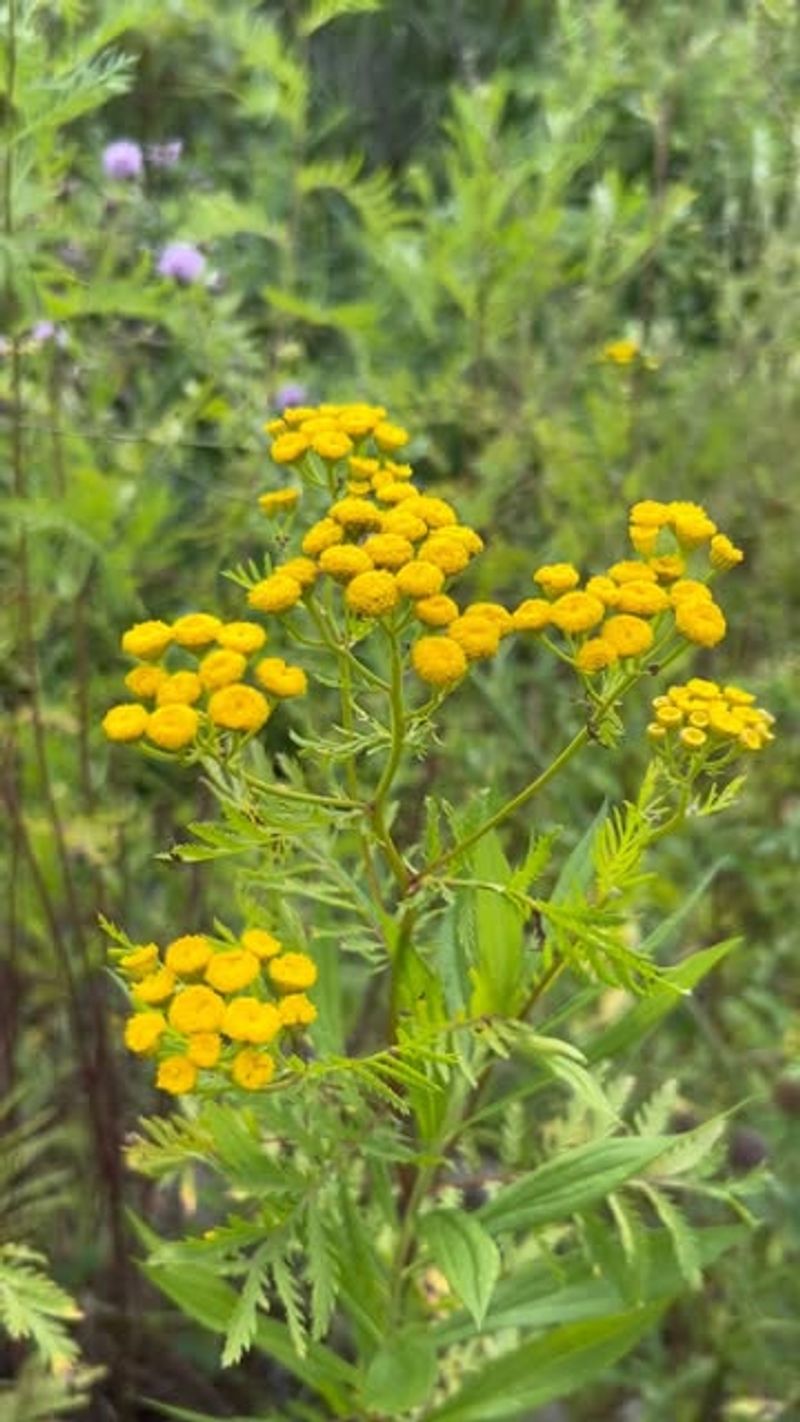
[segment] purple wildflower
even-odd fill
[[[60,347],[65,346],[67,340],[66,333],[63,327],[49,320],[41,320],[34,324],[30,333],[31,340],[37,344],[45,344],[51,341]]]
[[[183,285],[189,285],[198,281],[202,275],[206,264],[204,256],[194,245],[184,242],[172,242],[163,249],[157,265],[159,275],[170,278]]]
[[[297,382],[288,382],[279,388],[274,398],[275,407],[281,413],[290,406],[301,406],[306,404],[308,400],[308,392],[305,386]]]
[[[105,175],[114,181],[127,181],[140,177],[143,171],[144,163],[142,149],[136,142],[126,139],[120,139],[108,145],[103,151],[102,164]]]
[[[146,154],[148,162],[153,166],[159,168],[170,168],[175,166],[181,158],[183,147],[183,140],[175,139],[162,144],[154,144],[147,147]]]

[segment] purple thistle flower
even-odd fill
[[[136,142],[126,139],[120,139],[108,145],[103,151],[102,164],[105,175],[114,181],[128,181],[140,177],[143,171],[144,163],[142,149]]]
[[[305,386],[297,382],[287,382],[278,389],[274,398],[275,407],[281,413],[290,406],[302,406],[308,402],[308,392]]]
[[[198,281],[202,275],[206,264],[204,256],[194,245],[184,242],[173,242],[164,247],[158,262],[157,269],[159,275],[172,279],[182,285],[189,285]]]
[[[183,147],[183,140],[175,139],[162,144],[149,145],[146,151],[147,161],[153,166],[159,168],[170,168],[175,166],[181,158]]]

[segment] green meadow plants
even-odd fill
[[[411,436],[379,405],[288,406],[267,428],[282,482],[261,494],[265,554],[228,571],[240,603],[233,617],[176,605],[122,633],[127,695],[106,709],[102,728],[121,754],[140,754],[166,769],[175,759],[204,782],[219,809],[167,852],[167,860],[226,870],[226,913],[166,927],[156,943],[107,921],[111,963],[126,1003],[124,1043],[176,1104],[172,1115],[147,1118],[129,1154],[134,1169],[202,1197],[197,1230],[185,1238],[162,1238],[141,1221],[145,1274],[191,1318],[222,1337],[222,1362],[232,1366],[252,1347],[270,1356],[295,1382],[274,1418],[413,1418],[441,1422],[509,1421],[599,1378],[657,1327],[664,1310],[746,1234],[747,1207],[719,1170],[723,1116],[677,1131],[673,1082],[643,1096],[625,1066],[632,1052],[737,945],[731,937],[684,956],[674,952],[694,895],[668,915],[654,913],[649,897],[662,842],[727,810],[740,792],[746,763],[769,749],[775,720],[745,688],[691,675],[687,657],[716,648],[727,632],[718,586],[744,555],[696,502],[641,500],[629,510],[627,555],[590,574],[564,559],[533,568],[531,595],[513,602],[459,600],[460,581],[485,544],[448,501],[426,492],[403,454]],[[483,779],[466,798],[450,799],[448,726],[487,662],[525,649],[537,660],[567,668],[574,694],[564,707],[560,680],[547,713],[565,729],[560,750],[508,796],[493,787],[490,738]],[[637,788],[571,831],[570,853],[539,806],[570,766],[616,753],[636,704],[648,706],[645,767]],[[614,1009],[599,1022],[591,1005],[611,997]]]

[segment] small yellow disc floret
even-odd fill
[[[258,1090],[269,1084],[273,1078],[275,1070],[274,1061],[268,1054],[245,1048],[236,1055],[231,1065],[231,1076],[236,1084],[246,1090]]]
[[[149,620],[135,625],[124,633],[121,640],[122,651],[131,656],[147,660],[160,657],[172,641],[172,629],[161,620]]]
[[[190,1092],[196,1084],[197,1078],[197,1067],[188,1057],[181,1055],[173,1055],[164,1059],[159,1065],[156,1080],[156,1084],[158,1088],[173,1095],[178,1095]]]
[[[256,955],[245,949],[235,948],[218,952],[213,955],[207,965],[205,973],[205,981],[219,993],[226,994],[237,992],[248,986],[260,975],[260,963]]]
[[[126,1023],[124,1034],[125,1045],[131,1052],[141,1055],[148,1055],[154,1051],[167,1026],[166,1019],[161,1011],[144,1011],[133,1014]]]
[[[317,969],[313,960],[306,954],[298,952],[283,954],[269,961],[267,971],[272,982],[280,993],[292,993],[304,991],[313,986],[317,979]]]
[[[544,565],[535,570],[532,576],[534,581],[541,587],[548,597],[556,597],[577,587],[580,580],[580,576],[577,569],[572,565],[567,563],[559,563],[551,565]]]
[[[213,690],[240,680],[246,669],[246,658],[242,653],[229,649],[221,648],[207,654],[200,663],[198,671],[200,680],[206,689]]]
[[[412,645],[411,654],[412,665],[417,674],[424,682],[437,687],[448,687],[461,679],[467,671],[467,656],[461,645],[448,636],[428,636],[420,639]]]
[[[300,601],[302,594],[302,587],[296,579],[284,573],[274,573],[253,586],[248,592],[247,599],[249,605],[259,611],[266,613],[280,613],[290,610]]]
[[[257,624],[246,621],[235,621],[222,626],[217,635],[217,641],[221,647],[246,655],[258,650],[263,646],[267,639],[265,630]]]
[[[109,740],[117,742],[131,742],[139,739],[145,733],[150,715],[145,707],[137,703],[123,704],[110,707],[102,722],[103,731]]]
[[[301,667],[289,666],[282,658],[265,658],[257,664],[255,674],[260,683],[268,693],[278,698],[285,698],[306,695],[308,683],[305,671]]]
[[[156,699],[158,706],[182,705],[189,706],[196,702],[203,693],[203,683],[197,673],[187,670],[182,670],[165,677],[159,687]]]
[[[205,936],[197,934],[182,935],[170,943],[165,950],[164,956],[167,967],[181,978],[191,977],[202,973],[210,959],[212,950]]]
[[[177,993],[170,1006],[168,1015],[170,1025],[177,1031],[186,1035],[198,1032],[214,1032],[220,1030],[225,1012],[225,1004],[222,997],[209,986],[200,984],[187,987]]]
[[[384,570],[373,570],[358,575],[348,584],[345,596],[348,607],[360,616],[369,617],[381,617],[392,611],[397,604],[400,596],[396,581],[392,574]]]
[[[192,707],[182,703],[158,707],[148,718],[146,730],[147,738],[162,749],[169,750],[179,750],[190,744],[195,738],[199,724],[198,712]]]
[[[256,689],[241,683],[234,683],[215,692],[210,698],[208,704],[208,713],[211,720],[215,725],[223,729],[248,733],[260,730],[270,716],[271,708],[265,697]]]
[[[222,626],[221,619],[213,615],[204,613],[191,613],[178,618],[173,625],[172,632],[173,639],[178,645],[188,648],[193,648],[205,645],[215,640]]]

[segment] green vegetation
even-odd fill
[[[304,1418],[397,1413],[424,1402],[434,1344],[455,1368],[481,1365],[431,1418],[525,1417],[554,1397],[572,1422],[635,1416],[638,1422],[768,1422],[800,1407],[796,1354],[800,1086],[793,905],[799,837],[797,481],[800,17],[788,0],[509,0],[438,5],[414,0],[83,0],[0,3],[3,147],[0,163],[0,411],[3,589],[0,617],[0,884],[0,1422],[28,1422],[76,1409],[98,1419]],[[723,589],[729,636],[691,672],[746,686],[777,716],[777,743],[757,758],[736,806],[660,842],[641,882],[625,881],[623,939],[632,952],[648,941],[663,978],[637,999],[620,970],[598,982],[577,955],[520,1041],[501,1027],[479,1048],[501,1061],[433,1210],[421,1216],[419,1247],[462,1300],[410,1304],[426,1322],[373,1355],[351,1391],[380,1304],[359,1275],[352,1299],[325,1230],[308,1210],[299,1234],[319,1264],[299,1290],[284,1253],[247,1234],[267,1191],[284,1200],[245,1112],[216,1103],[172,1112],[122,1045],[125,999],[109,970],[104,919],[146,944],[246,920],[254,905],[211,826],[222,785],[178,762],[109,745],[99,724],[125,673],[118,638],[131,623],[203,609],[234,619],[273,534],[256,497],[281,482],[263,429],[291,392],[312,404],[359,400],[384,404],[413,434],[408,456],[425,491],[450,500],[488,546],[462,578],[465,599],[519,602],[537,565],[570,560],[592,570],[620,557],[626,507],[642,498],[701,501],[746,555]],[[586,720],[575,671],[521,638],[516,651],[481,666],[445,710],[445,742],[405,767],[396,831],[405,845],[462,833],[538,775]],[[459,871],[480,881],[452,901],[473,934],[517,931],[520,904],[488,889],[528,855],[549,908],[590,872],[616,891],[613,828],[591,838],[611,806],[638,800],[647,758],[648,690],[626,710],[625,737],[574,762],[505,833]],[[406,1060],[339,1084],[391,1188],[408,1163],[375,1102],[415,1090]],[[499,1178],[534,1188],[518,1205],[523,1243],[494,1288]],[[261,771],[299,789],[298,712],[266,726]],[[365,958],[341,997],[325,982],[318,1052],[344,1053]],[[361,1262],[375,1243],[351,1199],[331,1207]],[[535,1194],[562,1161],[568,1188],[550,1216]],[[424,813],[425,798],[473,808],[462,825]],[[329,944],[339,931],[336,902],[324,908]],[[329,1168],[347,1146],[331,1128]],[[354,948],[380,964],[366,931]],[[321,1061],[314,1090],[330,1105]]]

